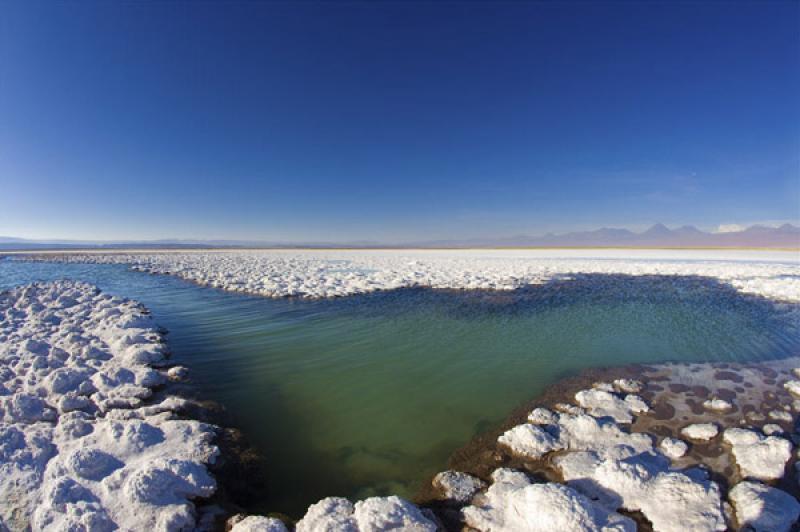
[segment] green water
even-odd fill
[[[695,279],[649,279],[596,276],[506,294],[409,290],[322,301],[271,300],[198,287],[177,279],[128,271],[124,266],[23,263],[0,259],[0,288],[40,279],[73,278],[92,282],[109,292],[135,298],[149,307],[160,324],[167,328],[174,360],[190,367],[198,395],[223,403],[236,423],[268,458],[268,489],[257,508],[300,516],[308,504],[328,495],[359,496],[393,493],[411,496],[428,476],[445,467],[449,454],[479,432],[503,420],[514,407],[536,395],[555,380],[588,367],[672,360],[756,360],[798,354],[797,324],[763,300],[742,297],[724,285]]]

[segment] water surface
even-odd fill
[[[267,456],[270,490],[259,509],[301,515],[308,504],[330,494],[354,497],[393,493],[411,497],[423,480],[445,466],[448,455],[477,433],[504,419],[514,407],[541,392],[549,383],[588,367],[671,360],[714,361],[758,360],[797,354],[800,340],[791,319],[760,298],[741,296],[725,285],[695,278],[643,278],[595,276],[507,293],[406,290],[322,301],[274,300],[202,288],[173,277],[134,272],[121,265],[26,263],[0,259],[0,289],[32,281],[68,278],[88,281],[108,292],[137,299],[150,308],[159,324],[166,327],[174,360],[190,367],[193,381],[202,396],[222,403],[251,440]]]

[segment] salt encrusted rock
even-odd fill
[[[507,431],[498,438],[499,443],[508,447],[513,453],[536,459],[540,458],[551,451],[562,449],[563,445],[556,436],[552,435],[539,425],[527,423],[526,424],[518,425]]]
[[[567,449],[572,451],[583,450],[595,450],[600,452],[618,445],[623,445],[638,452],[653,451],[653,440],[650,435],[642,433],[629,433],[624,431],[614,422],[609,419],[599,419],[587,414],[576,415],[564,413],[559,415],[557,425],[536,425],[529,423],[519,425],[507,431],[498,438],[498,442],[508,447],[513,453],[537,460],[552,451]]]
[[[434,487],[440,491],[444,498],[459,503],[468,503],[477,492],[486,487],[486,483],[475,477],[462,472],[448,470],[437,474],[432,481]]]
[[[789,531],[800,515],[800,505],[794,497],[783,491],[760,483],[746,481],[739,483],[730,490],[729,498],[735,509],[737,522],[742,529],[752,530],[756,532],[780,532]]]
[[[704,407],[709,410],[720,411],[724,411],[732,409],[733,405],[729,402],[722,399],[716,398],[706,400],[703,404]]]
[[[688,451],[688,444],[680,439],[665,437],[659,445],[659,448],[663,454],[671,458],[675,459],[683,457]]]
[[[639,393],[643,387],[642,383],[640,381],[631,379],[616,379],[613,383],[614,386],[618,391],[626,393]]]
[[[360,501],[355,504],[354,516],[361,532],[391,530],[405,530],[411,532],[435,532],[438,528],[436,524],[423,514],[421,510],[410,502],[396,496],[387,497],[373,497]]]
[[[555,403],[554,408],[559,412],[574,415],[586,414],[586,410],[578,406],[572,404],[566,403]]]
[[[528,416],[528,422],[539,425],[544,424],[554,424],[558,422],[558,414],[551,411],[545,408],[538,407],[534,409]]]
[[[609,392],[614,392],[615,390],[613,385],[609,383],[605,382],[596,382],[591,386],[595,389],[604,391]]]
[[[183,381],[187,380],[189,375],[189,369],[183,366],[174,366],[167,371],[167,375],[170,380],[175,381]]]
[[[296,525],[295,532],[314,532],[320,530],[337,530],[358,532],[357,524],[353,516],[354,506],[349,500],[339,497],[329,497],[309,506],[305,515]]]
[[[784,474],[785,466],[791,457],[792,445],[788,440],[775,436],[764,436],[752,430],[737,428],[729,428],[724,431],[723,438],[725,442],[731,445],[733,455],[743,477],[750,477],[762,480],[772,480],[781,478]]]
[[[678,532],[689,530],[725,530],[719,488],[715,483],[692,472],[693,474],[670,470],[669,459],[654,453],[636,453],[623,446],[617,446],[603,455],[591,451],[570,453],[557,457],[555,462],[567,483],[607,508],[622,508],[633,511],[641,511],[657,531]]]
[[[278,519],[261,516],[248,516],[240,521],[236,522],[230,530],[230,532],[288,532],[288,530],[284,523]]]
[[[628,518],[607,510],[569,487],[556,483],[534,484],[522,473],[507,469],[498,469],[492,475],[493,482],[481,500],[463,510],[464,519],[468,526],[478,530],[529,532],[564,532],[605,531],[632,532],[636,530],[635,523]]]
[[[713,423],[701,423],[699,424],[691,424],[681,430],[681,433],[688,438],[695,440],[709,440],[715,438],[719,432],[719,427]]]
[[[305,516],[296,525],[296,532],[315,532],[321,530],[363,532],[376,532],[384,530],[401,530],[411,532],[435,532],[438,526],[425,516],[419,508],[407,501],[395,496],[388,497],[373,497],[358,502],[354,505],[344,498],[330,497],[310,506]]]
[[[784,434],[784,430],[780,425],[774,424],[766,424],[762,427],[762,431],[766,436],[776,435],[780,435]]]
[[[773,420],[777,421],[792,422],[794,417],[788,412],[783,410],[773,410],[768,413],[768,417]]]
[[[0,418],[0,528],[46,530],[162,530],[193,529],[197,522],[191,498],[210,496],[216,487],[205,466],[215,460],[218,450],[211,443],[215,431],[211,426],[193,421],[173,419],[169,397],[159,405],[143,406],[153,387],[165,382],[163,376],[144,364],[164,362],[164,344],[147,312],[135,302],[103,294],[85,283],[63,281],[29,285],[0,293],[0,386]]]
[[[610,392],[599,389],[591,389],[578,391],[575,396],[576,402],[590,414],[596,417],[610,417],[616,421],[622,423],[631,423],[633,420],[633,414],[638,413],[647,412],[649,409],[648,405],[639,397],[634,395],[628,395],[622,398]]]
[[[555,423],[538,425],[528,423],[512,428],[497,440],[515,453],[533,459],[540,459],[554,451],[566,451],[555,458],[554,463],[570,486],[606,508],[612,509],[621,508],[642,512],[654,525],[656,530],[676,531],[681,530],[724,530],[725,526],[718,486],[697,471],[690,474],[672,470],[669,460],[655,450],[653,439],[649,434],[624,432],[616,422],[607,417],[598,418],[585,414],[563,413],[557,416]],[[526,522],[516,522],[500,505],[500,496],[508,496],[506,487],[496,481],[485,496],[492,502],[485,504],[475,497],[471,527],[494,526],[501,528],[510,520],[509,528],[533,526]],[[539,411],[535,417],[540,420],[547,419],[546,413]],[[519,477],[511,475],[509,482],[513,484]],[[522,511],[512,504],[510,512]],[[674,445],[677,449],[683,441]]]
[[[784,388],[788,390],[792,394],[796,396],[800,397],[800,381],[796,380],[790,380],[784,384]]]

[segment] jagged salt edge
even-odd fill
[[[628,258],[616,253],[596,251],[591,257],[569,256],[562,252],[537,250],[507,252],[499,250],[443,251],[298,251],[276,251],[265,250],[164,253],[93,253],[44,255],[34,260],[91,263],[127,264],[135,269],[151,273],[173,275],[205,286],[269,297],[293,296],[315,298],[333,297],[420,286],[434,288],[511,290],[524,286],[577,275],[598,274],[702,276],[728,283],[741,293],[752,294],[779,301],[800,302],[800,260],[794,255],[787,256],[788,263],[765,260],[763,252],[742,252],[730,257],[713,254],[659,253],[650,256],[632,252]]]
[[[104,530],[113,528],[165,530],[195,526],[195,510],[189,498],[211,496],[216,485],[204,466],[214,461],[219,450],[211,444],[214,427],[195,421],[174,419],[173,411],[182,405],[178,398],[168,398],[158,405],[146,405],[151,388],[165,381],[164,375],[148,366],[164,361],[164,344],[145,309],[134,301],[110,296],[85,283],[63,281],[28,285],[0,293],[0,498],[0,523],[13,529],[33,528],[39,530],[77,528]]]

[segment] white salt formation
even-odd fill
[[[596,417],[609,417],[620,423],[629,423],[633,421],[633,414],[646,412],[649,408],[640,397],[633,395],[627,395],[622,397],[608,391],[596,388],[589,390],[583,390],[577,393],[575,397],[577,403],[589,413]]]
[[[449,470],[437,474],[433,480],[433,486],[440,490],[444,498],[450,500],[461,503],[468,503],[477,492],[486,487],[486,483],[470,475],[456,471]]]
[[[286,525],[278,519],[260,516],[248,516],[234,524],[230,532],[288,532]]]
[[[739,428],[728,428],[723,435],[724,441],[730,445],[736,462],[743,477],[749,477],[764,480],[773,480],[783,477],[786,464],[791,457],[792,445],[788,440],[778,436],[764,436],[755,431]]]
[[[733,405],[729,402],[722,399],[717,398],[713,398],[705,401],[703,405],[706,409],[720,411],[724,411],[732,409]]]
[[[668,457],[675,459],[683,457],[688,451],[688,445],[683,441],[675,438],[665,437],[659,445],[659,450]]]
[[[40,254],[42,260],[130,264],[134,269],[154,273],[174,275],[199,284],[228,290],[272,297],[331,297],[410,287],[507,290],[582,274],[662,275],[685,275],[707,277],[727,283],[743,293],[755,294],[782,301],[800,301],[800,260],[796,253],[775,251],[645,250],[255,250],[251,251],[199,251],[127,253]]]
[[[498,442],[522,457],[538,460],[555,451],[562,452],[553,460],[562,477],[570,486],[602,507],[609,513],[622,509],[640,512],[660,531],[707,530],[725,530],[719,487],[703,476],[671,470],[670,461],[654,445],[654,438],[648,434],[625,432],[618,423],[630,423],[631,412],[627,411],[616,421],[606,409],[594,408],[595,414],[553,413],[539,407],[531,413],[529,422],[512,428],[499,437]],[[517,482],[501,483],[493,494],[497,479],[489,491],[488,503],[474,502],[475,506],[464,511],[468,524],[482,530],[489,524],[499,530],[536,530],[537,514],[532,505],[525,509],[529,488],[517,494]],[[635,404],[638,412],[647,412],[647,405],[637,396],[634,401],[619,401],[625,404]],[[607,393],[594,388],[576,393],[578,403],[597,392]],[[561,509],[552,523],[559,525],[568,522]],[[669,448],[677,455],[682,443],[685,451],[685,444],[676,440]],[[595,528],[567,528],[577,530],[593,530],[601,527],[595,524]],[[525,521],[512,521],[517,514]],[[609,401],[604,396],[603,405]]]
[[[330,497],[310,506],[306,514],[296,525],[296,532],[314,532],[328,530],[332,531],[375,532],[390,530],[399,530],[409,532],[435,532],[438,526],[425,515],[419,508],[405,500],[395,496],[388,497],[374,497],[353,503],[346,499],[337,497]]]
[[[782,532],[789,531],[800,515],[800,503],[793,497],[787,493],[763,484],[754,482],[740,482],[730,490],[729,497],[736,513],[736,519],[741,529],[750,530],[757,532]]]
[[[632,532],[636,530],[635,523],[628,518],[604,508],[568,486],[554,483],[532,483],[524,473],[507,469],[498,469],[492,473],[492,485],[474,506],[467,507],[463,511],[465,521],[468,526],[481,531],[578,532],[600,531],[607,532]]]
[[[151,367],[164,361],[164,345],[145,309],[134,302],[106,295],[86,284],[66,281],[24,286],[0,294],[0,529],[25,530],[185,530],[195,528],[196,511],[191,499],[211,496],[216,487],[205,466],[214,461],[218,451],[211,443],[214,428],[198,422],[175,419],[182,401],[171,397],[158,404],[147,405],[153,388],[167,381],[165,375]]]
[[[714,438],[719,434],[719,429],[717,425],[713,423],[700,423],[696,424],[692,424],[682,429],[681,433],[688,438],[695,440],[709,440]]]

